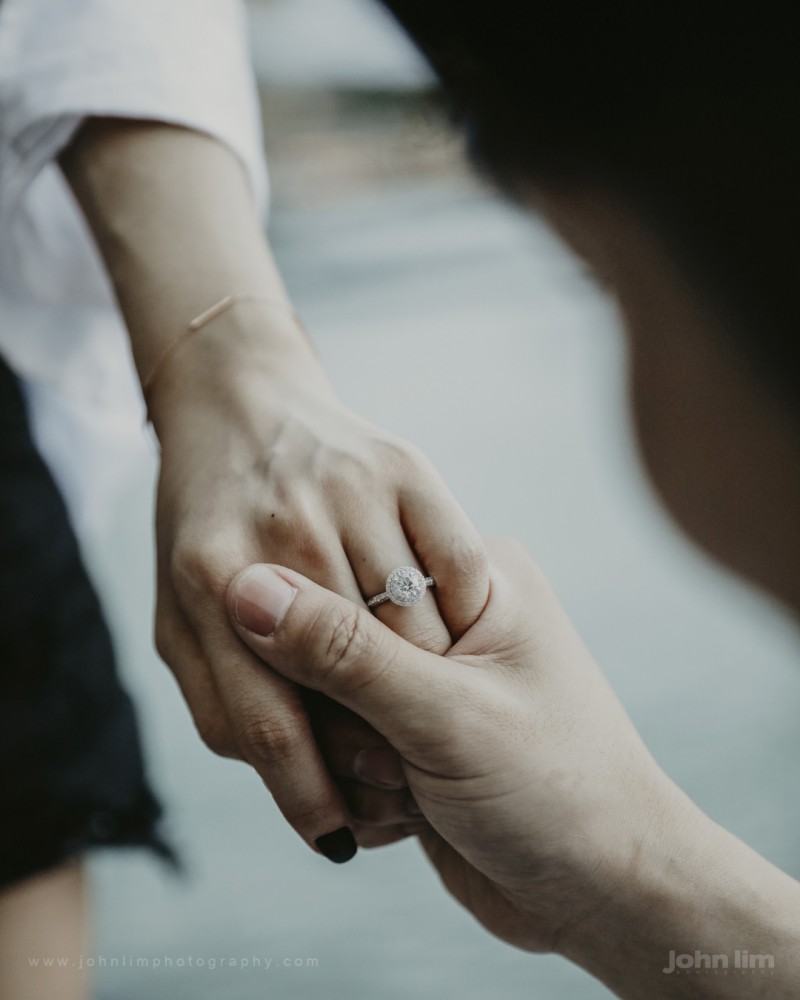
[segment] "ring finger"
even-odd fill
[[[387,518],[373,523],[358,533],[357,537],[346,539],[343,543],[353,571],[365,600],[386,591],[387,575],[396,567],[414,567],[426,576],[425,568],[421,567],[398,521]],[[442,655],[450,648],[452,641],[449,633],[441,618],[432,588],[428,587],[420,602],[411,606],[399,606],[388,600],[374,608],[375,615],[395,632],[419,648]]]

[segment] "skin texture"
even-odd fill
[[[234,580],[228,595],[230,614],[243,639],[265,662],[288,679],[323,692],[359,714],[389,737],[426,821],[419,839],[447,889],[493,933],[520,948],[556,951],[595,974],[621,997],[794,997],[800,976],[800,886],[703,815],[657,768],[528,555],[512,542],[491,545],[491,595],[482,616],[443,658],[414,649],[356,608],[322,591],[283,567],[252,567]],[[681,527],[721,562],[769,590],[794,611],[798,610],[800,454],[795,418],[750,370],[708,300],[683,276],[652,231],[602,191],[536,190],[530,197],[616,296],[629,340],[629,382],[632,413],[644,463],[665,504]],[[669,952],[727,954],[741,947],[775,959],[770,976],[673,976]],[[261,584],[272,571],[290,587]]]
[[[157,648],[179,682],[202,738],[217,753],[245,759],[258,771],[287,819],[314,850],[316,839],[349,826],[364,847],[404,837],[411,804],[397,769],[388,776],[395,790],[373,797],[371,785],[385,789],[387,775],[370,753],[386,741],[361,720],[325,699],[313,699],[262,666],[231,630],[223,601],[228,582],[244,565],[267,559],[285,563],[355,602],[383,590],[387,571],[399,564],[421,565],[438,580],[439,607],[429,598],[409,614],[391,606],[380,609],[381,619],[420,647],[442,652],[478,618],[488,595],[488,570],[482,541],[427,459],[417,449],[369,424],[342,405],[297,320],[266,244],[243,169],[229,150],[209,137],[166,125],[100,119],[83,127],[61,164],[97,240],[125,318],[138,373],[148,388],[149,412],[161,446],[156,523],[158,582],[155,634]],[[193,319],[228,294],[267,295],[269,302],[242,301],[169,350]]]
[[[228,593],[231,617],[248,646],[286,679],[326,694],[379,728],[397,751],[410,788],[426,820],[417,835],[446,888],[492,933],[513,945],[533,951],[558,951],[604,980],[620,996],[646,1000],[670,997],[793,997],[799,972],[800,886],[705,817],[660,771],[528,554],[517,543],[504,541],[491,544],[491,594],[481,618],[443,658],[410,645],[354,604],[281,567],[252,566],[235,578]],[[670,950],[733,954],[745,941],[752,954],[774,955],[775,973],[767,979],[666,976]]]
[[[87,951],[88,905],[85,871],[81,863],[74,860],[10,887],[0,894],[0,997],[18,1000],[40,1000],[51,997],[61,1000],[79,1000],[88,995],[89,978],[81,960]],[[58,958],[66,960],[64,965],[45,966],[41,959]],[[41,962],[33,967],[28,960],[39,958]]]

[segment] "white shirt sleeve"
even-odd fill
[[[86,289],[91,270],[85,257],[74,258],[75,243],[63,254],[65,214],[75,212],[53,162],[85,116],[111,116],[161,120],[206,132],[226,143],[245,164],[258,202],[263,206],[267,191],[255,87],[251,72],[243,5],[237,0],[5,0],[0,6],[0,230],[4,234],[0,256],[0,281],[25,284],[44,298],[59,298],[58,289]],[[48,266],[43,280],[41,254],[59,251],[61,268]]]
[[[0,352],[26,383],[38,442],[69,500],[76,521],[89,516],[87,503],[104,489],[91,475],[89,455],[108,470],[104,480],[113,480],[109,463],[110,452],[124,456],[123,438],[141,437],[141,402],[124,330],[101,262],[86,225],[54,160],[88,116],[128,117],[172,123],[204,132],[227,144],[245,165],[260,211],[266,208],[267,182],[256,89],[251,66],[243,0],[0,0]],[[82,443],[64,438],[65,414],[85,438]],[[80,452],[88,457],[78,469],[73,457]],[[62,418],[46,416],[62,410]]]

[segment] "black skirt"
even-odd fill
[[[89,580],[62,498],[31,437],[24,399],[16,378],[0,357],[0,888],[52,867],[95,846],[145,846],[174,861],[174,855],[158,831],[161,810],[146,778],[133,707],[117,676],[111,639],[95,592]]]

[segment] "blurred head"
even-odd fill
[[[800,108],[800,65],[794,50],[790,5],[736,11],[733,6],[645,4],[534,4],[526,0],[383,0],[429,59],[466,130],[473,160],[519,203],[538,208],[617,296],[629,337],[631,400],[642,455],[654,483],[680,525],[717,557],[800,608],[800,411],[796,354],[800,223],[800,145],[795,136]]]

